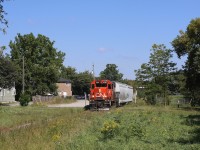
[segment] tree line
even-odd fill
[[[77,72],[75,68],[69,66],[67,67],[63,65],[65,54],[54,47],[54,41],[52,41],[47,37],[43,35],[39,34],[35,37],[32,33],[23,35],[19,34],[16,36],[14,41],[10,41],[9,45],[10,49],[10,55],[6,55],[6,56],[1,53],[0,58],[1,69],[0,73],[1,77],[0,83],[0,87],[5,88],[11,88],[15,83],[16,91],[16,97],[18,100],[23,93],[31,96],[36,95],[44,95],[50,93],[56,95],[56,91],[57,89],[56,84],[60,78],[68,79],[71,81],[73,94],[77,95],[84,94],[84,92],[89,93],[90,83],[93,79],[93,74],[89,71]],[[105,70],[101,72],[99,77],[96,77],[99,79],[122,80],[123,74],[120,73],[115,64],[108,64]]]
[[[179,34],[171,43],[173,49],[167,49],[165,45],[161,44],[155,44],[152,46],[151,53],[149,58],[149,62],[145,63],[141,65],[140,69],[136,70],[135,71],[138,87],[142,87],[142,89],[139,96],[145,99],[148,103],[152,104],[156,104],[160,100],[165,104],[169,104],[170,101],[169,96],[171,94],[181,94],[188,98],[193,106],[197,104],[200,105],[200,62],[200,18],[196,18],[191,20],[185,31],[181,30]],[[172,56],[172,52],[175,52],[180,59],[183,56],[187,56],[187,58],[183,68],[178,70],[175,63],[171,61]]]
[[[105,70],[101,71],[99,77],[96,79],[106,79],[123,82],[131,85],[139,89],[143,89],[139,93],[139,97],[142,97],[148,104],[156,104],[160,100],[166,105],[170,103],[169,96],[171,94],[182,94],[191,99],[192,105],[200,104],[200,51],[200,18],[196,18],[191,20],[185,31],[180,31],[179,35],[177,35],[171,43],[173,49],[169,49],[163,44],[153,44],[150,50],[151,51],[148,62],[142,64],[140,68],[135,71],[136,81],[123,79],[123,74],[119,72],[117,64],[107,64]],[[65,55],[62,51],[55,48],[54,45],[55,41],[52,41],[44,35],[39,34],[35,37],[33,33],[22,35],[20,33],[16,36],[14,41],[10,41],[9,46],[11,50],[9,55],[4,55],[3,52],[6,46],[2,46],[0,50],[0,88],[10,88],[14,83],[17,90],[17,99],[25,92],[26,94],[31,95],[50,93],[56,94],[56,83],[59,78],[65,78],[71,80],[72,86],[73,94],[81,94],[85,92],[89,93],[89,84],[93,79],[93,74],[89,71],[79,72],[74,68],[69,66],[67,67],[63,65]],[[4,34],[8,26],[8,22],[5,17],[7,15],[2,4],[5,0],[0,0],[0,29]],[[178,70],[175,63],[171,61],[173,55],[174,51],[180,59],[184,56],[188,56],[183,68]]]

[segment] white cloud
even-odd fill
[[[108,50],[105,48],[99,48],[98,51],[100,52],[104,52]]]
[[[36,21],[32,20],[34,19],[29,18],[28,20],[27,18],[27,22],[29,25],[33,25],[36,24]]]
[[[102,48],[98,48],[98,52],[103,53],[105,53],[112,50],[113,49],[106,48],[100,47]]]

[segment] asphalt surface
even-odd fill
[[[64,107],[69,108],[84,108],[85,106],[89,106],[89,101],[87,100],[77,100],[76,102],[68,104],[54,104],[46,105],[50,108],[66,108]],[[19,102],[16,102],[11,104],[7,104],[4,106],[10,106],[14,107],[16,106],[20,106]],[[100,110],[109,110],[109,108],[99,108],[101,109],[97,109]],[[29,102],[29,105],[34,104],[31,102]]]
[[[76,107],[83,108],[87,105],[89,105],[89,101],[87,100],[77,100],[76,102],[68,104],[51,104],[46,106],[51,107],[61,107],[59,108],[64,107],[70,107],[75,108]],[[10,106],[15,107],[16,106],[20,106],[19,102],[13,102],[15,103],[10,103],[6,104],[8,103],[2,104],[5,106]],[[29,105],[34,104],[31,102],[29,102]]]

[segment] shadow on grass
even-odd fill
[[[200,115],[188,115],[190,116],[186,117],[186,125],[193,126],[193,125],[200,126]]]
[[[90,105],[86,105],[85,107],[84,105],[84,110],[90,110]]]
[[[9,104],[7,103],[0,103],[0,106],[9,106]]]
[[[185,124],[188,126],[192,127],[190,128],[195,128],[189,132],[190,137],[186,137],[178,139],[178,141],[174,141],[179,143],[182,144],[200,144],[200,115],[190,115],[185,118],[186,119],[184,123]]]
[[[184,110],[189,111],[200,111],[200,107],[193,107],[187,106],[189,107],[180,107],[178,108]]]

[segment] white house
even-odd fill
[[[15,87],[10,88],[12,89],[6,89],[0,88],[0,103],[3,102],[15,102],[15,99],[16,91]]]

